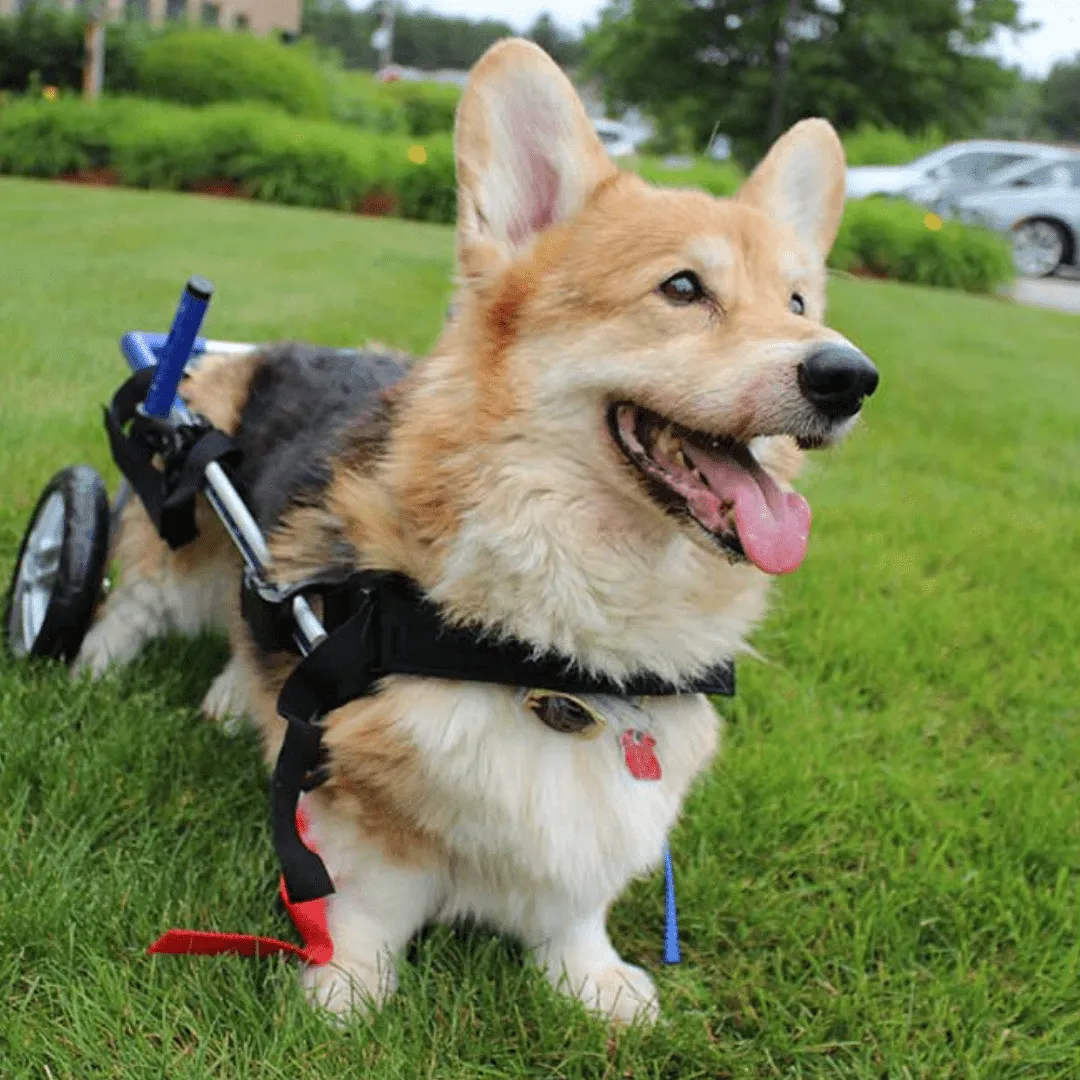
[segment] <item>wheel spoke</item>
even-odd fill
[[[41,589],[37,588],[28,593],[31,598],[31,604],[32,620],[30,630],[32,643],[36,638],[41,629],[45,619],[49,600],[49,595]]]
[[[28,588],[22,594],[20,600],[20,633],[25,653],[29,653],[32,648],[36,636],[34,628],[33,607],[33,591]]]

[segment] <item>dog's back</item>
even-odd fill
[[[269,348],[260,355],[235,434],[243,458],[235,478],[240,491],[263,531],[271,533],[290,504],[314,497],[331,480],[330,460],[344,453],[349,444],[364,445],[375,451],[388,434],[385,392],[398,384],[409,371],[405,357],[372,350],[332,349],[290,342]]]

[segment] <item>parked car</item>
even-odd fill
[[[1049,276],[1065,265],[1077,265],[1080,260],[1080,155],[1073,154],[1040,166],[1022,171],[1005,184],[966,195],[956,200],[954,213],[964,222],[984,226],[1008,236],[1012,242],[1014,262],[1018,272],[1026,276]]]
[[[1000,140],[970,140],[950,144],[905,165],[895,166],[860,166],[847,169],[847,199],[857,199],[879,194],[899,196],[933,209],[940,209],[945,201],[986,185],[991,178],[1005,169],[1022,164],[1049,161],[1060,153],[1060,149],[1040,144]]]
[[[1047,147],[1046,152],[1038,157],[1011,164],[994,172],[978,188],[953,189],[945,194],[934,208],[943,215],[956,216],[959,203],[965,197],[991,191],[1053,185],[1069,187],[1069,174],[1067,168],[1062,172],[1057,173],[1053,171],[1080,160],[1080,150],[1061,147]]]

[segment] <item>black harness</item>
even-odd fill
[[[243,612],[256,641],[265,651],[296,651],[289,632],[291,598],[299,593],[322,595],[328,636],[295,667],[280,692],[277,706],[288,727],[271,779],[273,837],[289,896],[295,903],[316,899],[334,891],[322,860],[301,842],[296,826],[296,811],[301,792],[315,788],[327,779],[321,724],[327,714],[349,702],[376,693],[383,678],[396,675],[486,683],[567,695],[660,696],[697,693],[730,696],[734,694],[734,666],[730,661],[679,687],[646,673],[622,683],[581,671],[569,657],[541,652],[521,640],[493,635],[475,627],[450,624],[410,578],[385,571],[360,571],[336,583],[311,581],[287,590],[269,590],[248,577],[243,590]],[[575,730],[575,724],[558,720],[550,724],[561,730]],[[555,705],[555,719],[566,715]],[[577,730],[592,722],[584,718]]]
[[[685,684],[673,685],[647,672],[621,682],[582,671],[569,656],[541,652],[526,642],[448,621],[412,579],[389,571],[342,569],[286,588],[270,586],[248,572],[242,588],[242,611],[257,644],[264,653],[300,652],[293,637],[292,601],[298,595],[321,600],[326,638],[299,661],[283,685],[276,705],[288,728],[270,780],[273,842],[291,902],[300,903],[329,895],[334,889],[322,860],[300,840],[296,819],[300,793],[316,788],[328,779],[322,724],[328,714],[346,703],[375,694],[384,678],[395,675],[492,684],[546,692],[555,698],[539,696],[534,709],[541,720],[559,732],[581,731],[594,721],[575,707],[571,696],[606,695],[630,698],[684,694],[734,695],[734,664],[728,660]],[[136,408],[150,386],[152,368],[137,373],[119,389],[105,417],[114,459],[142,501],[161,537],[175,550],[195,538],[194,503],[207,464],[215,460],[234,470],[240,458],[236,443],[199,416],[194,425],[180,428],[148,418]]]

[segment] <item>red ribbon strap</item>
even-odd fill
[[[290,902],[282,876],[279,892],[287,911],[304,943],[303,947],[275,938],[222,932],[169,929],[147,951],[151,954],[180,955],[218,955],[228,953],[260,957],[286,952],[311,965],[323,965],[332,961],[334,950],[327,923],[325,898],[299,903]],[[297,810],[297,824],[300,837],[309,848],[316,850],[309,840],[309,824],[302,805]]]

